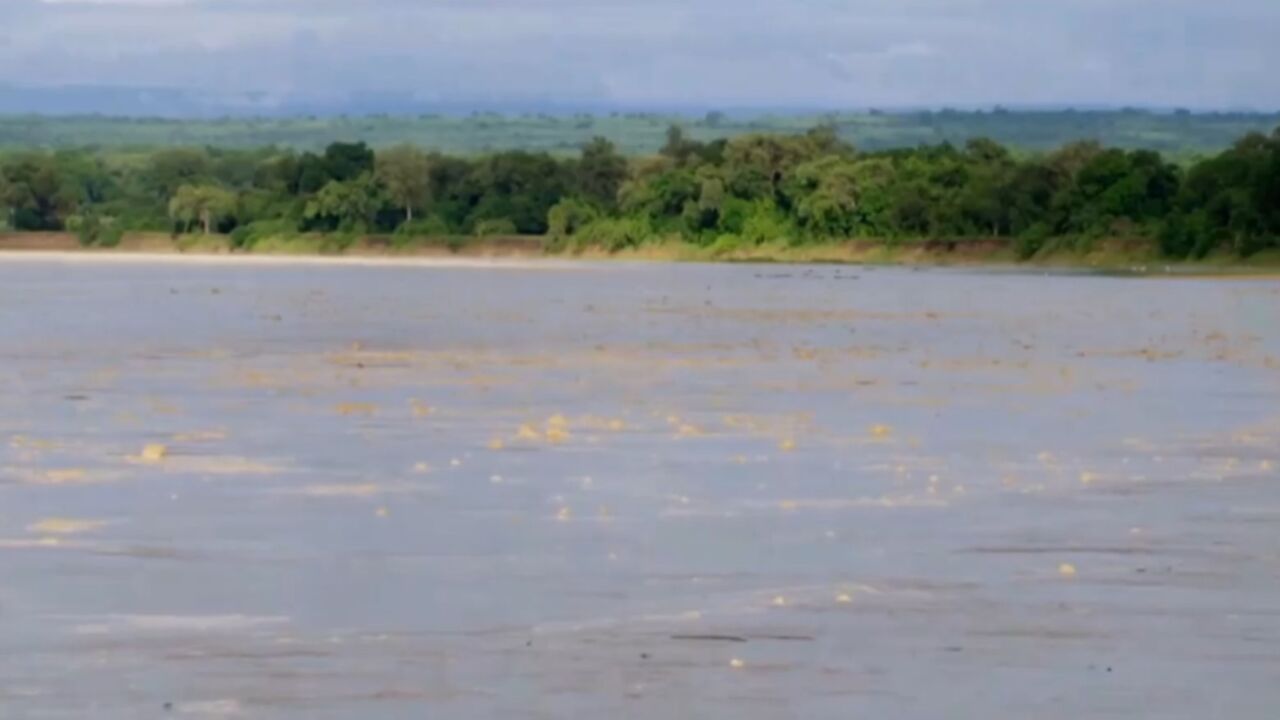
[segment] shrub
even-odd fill
[[[262,241],[271,238],[284,239],[293,237],[297,235],[296,227],[290,220],[284,219],[260,220],[236,228],[229,237],[229,243],[232,250],[247,251],[251,250]]]
[[[599,219],[584,226],[575,234],[573,245],[578,248],[596,247],[611,252],[617,252],[638,247],[653,235],[653,230],[645,220],[640,218],[622,218],[618,219]]]
[[[396,228],[395,235],[403,237],[439,237],[450,235],[452,230],[447,222],[441,217],[435,214],[416,219],[410,222],[403,223]]]
[[[512,220],[505,218],[487,219],[478,221],[475,226],[474,231],[474,235],[478,237],[490,237],[517,234],[517,228],[515,224]]]
[[[565,198],[555,205],[548,212],[548,236],[554,241],[559,241],[572,235],[584,226],[599,218],[599,212],[590,205],[574,198]]]
[[[755,204],[743,222],[741,235],[744,242],[756,245],[777,242],[794,242],[799,236],[793,224],[770,201],[760,201]]]
[[[94,247],[109,248],[118,246],[123,237],[123,229],[113,218],[100,216],[94,213],[83,215],[75,215],[68,217],[65,224],[68,231],[76,233],[79,244],[83,247]]]
[[[718,236],[709,247],[708,250],[712,257],[720,257],[731,254],[739,250],[744,244],[742,238],[737,235],[729,233],[725,233]]]
[[[1051,229],[1046,223],[1037,223],[1026,230],[1017,237],[1015,248],[1019,259],[1026,260],[1031,258],[1041,251],[1052,234]]]

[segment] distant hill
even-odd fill
[[[0,87],[0,149],[80,147],[137,148],[182,145],[205,145],[240,148],[273,145],[315,150],[337,140],[363,140],[377,147],[407,142],[451,153],[477,153],[508,148],[570,153],[594,136],[606,136],[628,153],[650,153],[662,146],[668,126],[682,124],[693,139],[706,140],[755,132],[801,132],[819,124],[832,124],[843,138],[866,150],[873,150],[948,142],[959,144],[976,137],[987,137],[1025,151],[1044,150],[1077,140],[1094,139],[1111,146],[1152,149],[1183,157],[1220,150],[1250,131],[1268,132],[1280,125],[1280,113],[1126,110],[952,110],[817,112],[810,111],[642,112],[576,109],[528,101],[526,110],[475,111],[459,106],[432,106],[408,96],[370,95],[336,98],[295,98],[264,95],[206,96],[184,90],[83,87],[44,89]]]

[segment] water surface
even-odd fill
[[[16,718],[449,718],[1274,717],[1280,690],[1280,283],[1264,281],[1159,280],[882,269],[618,264],[458,268],[8,261],[0,267],[0,716]]]

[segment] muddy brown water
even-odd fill
[[[0,716],[8,718],[749,718],[948,717],[1273,718],[1280,698],[1280,285],[1271,281],[1186,281],[856,268],[590,264],[458,268],[54,261],[0,261]]]

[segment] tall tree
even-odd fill
[[[413,222],[415,209],[425,206],[429,199],[431,180],[431,165],[428,156],[418,148],[410,145],[401,145],[379,152],[376,158],[376,175],[385,187],[391,200],[404,211],[406,222]]]
[[[375,153],[365,142],[349,143],[335,142],[326,147],[324,158],[330,178],[341,182],[354,180],[367,173],[373,172],[375,168]]]
[[[173,148],[160,151],[152,155],[143,174],[143,181],[148,190],[160,201],[174,197],[180,187],[187,185],[198,185],[210,178],[210,160],[207,151],[193,148]]]
[[[2,168],[0,168],[0,224],[6,229],[12,229],[13,220],[12,216],[13,212],[13,188]]]
[[[603,137],[597,137],[582,148],[582,155],[576,166],[575,179],[578,193],[584,198],[603,208],[612,209],[617,205],[619,190],[628,175],[627,160],[619,153],[613,143]]]
[[[9,186],[8,201],[15,228],[26,230],[54,230],[61,229],[66,218],[78,209],[78,193],[66,183],[59,171],[55,158],[47,153],[26,153],[12,159],[4,169]]]
[[[365,231],[372,223],[382,201],[378,194],[378,190],[371,175],[365,175],[348,182],[332,181],[319,191],[306,205],[304,212],[305,217],[310,220],[327,220],[332,221],[331,225],[342,231]]]
[[[184,185],[178,189],[169,204],[170,216],[188,227],[195,222],[200,222],[205,236],[212,232],[214,224],[234,213],[237,198],[233,193],[217,186],[209,185]]]

